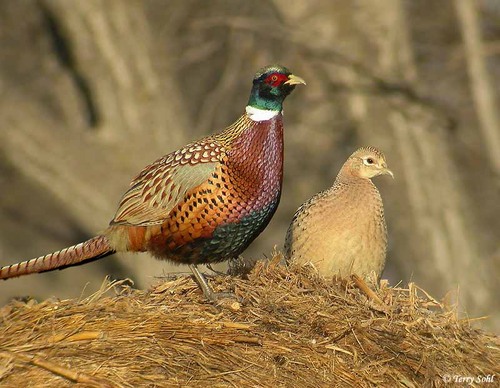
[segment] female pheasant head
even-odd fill
[[[267,66],[259,70],[256,74],[253,81],[253,85],[246,110],[248,115],[254,120],[258,121],[267,120],[273,117],[282,111],[282,104],[285,99],[294,89],[296,84],[306,84],[302,78],[294,75],[285,67],[277,65],[271,66]]]
[[[394,178],[393,172],[387,168],[387,163],[384,155],[381,151],[374,147],[362,147],[354,152],[349,158],[344,165],[341,172],[347,172],[352,176],[364,179],[369,179],[381,175],[389,175]]]

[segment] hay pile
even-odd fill
[[[5,387],[55,387],[78,386],[139,387],[203,386],[226,387],[305,387],[336,386],[376,387],[401,386],[409,387],[444,386],[447,376],[484,376],[496,374],[493,386],[498,383],[500,359],[499,338],[471,328],[469,322],[457,319],[455,312],[446,310],[436,301],[412,284],[406,289],[383,286],[373,293],[358,282],[328,283],[317,277],[309,267],[285,268],[277,264],[278,258],[270,263],[258,263],[247,279],[217,276],[210,281],[216,290],[233,290],[242,301],[228,300],[218,307],[206,302],[192,279],[186,276],[164,281],[148,291],[136,291],[122,282],[106,282],[99,292],[83,300],[46,301],[41,303],[14,301],[0,310],[0,386]]]

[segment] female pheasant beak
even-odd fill
[[[289,85],[294,85],[301,84],[306,85],[306,82],[300,77],[291,74],[288,76],[288,80],[283,83]]]
[[[393,172],[386,167],[384,167],[380,170],[380,174],[378,175],[390,175],[394,180],[395,178]]]

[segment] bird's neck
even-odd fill
[[[337,177],[331,190],[334,192],[337,197],[345,197],[346,202],[355,203],[358,210],[365,208],[370,208],[377,212],[379,208],[382,208],[382,200],[379,191],[373,182],[369,179],[361,178],[347,172],[341,171]]]
[[[269,120],[277,116],[281,112],[278,110],[273,110],[263,109],[249,105],[247,105],[246,108],[246,115],[253,121],[257,121],[257,122]]]
[[[247,106],[247,113],[250,108],[251,111],[260,112],[260,114],[268,115],[272,114],[277,115],[282,111],[284,98],[287,96],[283,95],[277,95],[265,94],[260,92],[258,87],[254,86],[251,91]],[[262,112],[267,112],[265,114]]]
[[[335,179],[334,186],[342,186],[347,185],[352,187],[356,187],[363,188],[370,191],[373,188],[377,189],[371,179],[362,178],[348,170],[345,165],[343,167]]]
[[[273,198],[277,196],[281,188],[283,165],[283,126],[282,115],[279,114],[268,120],[262,121],[254,121],[245,115],[241,127],[245,127],[236,138],[233,139],[227,150],[229,158],[228,162],[233,172],[234,177],[240,178],[242,182],[246,182],[243,187],[248,187],[249,191],[255,190],[268,192]]]
[[[231,149],[234,145],[233,142],[241,136],[253,138],[252,132],[259,128],[262,130],[267,128],[270,133],[274,132],[278,128],[282,128],[282,115],[280,111],[276,111],[262,110],[254,107],[246,106],[246,112],[237,121],[218,134],[214,135],[214,139],[227,149]]]

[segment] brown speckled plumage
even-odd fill
[[[267,66],[256,74],[246,111],[238,120],[220,133],[203,138],[165,156],[148,166],[132,181],[129,189],[122,198],[115,216],[106,230],[100,235],[88,241],[45,256],[0,268],[0,280],[36,272],[42,272],[87,262],[116,252],[125,251],[137,252],[148,251],[157,258],[189,265],[207,297],[211,297],[212,292],[196,268],[196,264],[223,261],[239,255],[267,225],[278,206],[281,192],[283,165],[283,129],[282,104],[287,95],[299,84],[305,84],[302,79],[291,74],[286,68],[278,66]]]
[[[238,254],[251,242],[250,236],[262,229],[253,225],[231,230],[231,241],[219,241],[214,245],[214,232],[223,225],[236,224],[243,226],[241,222],[270,204],[274,204],[261,215],[265,219],[270,218],[274,212],[281,191],[283,156],[283,138],[282,115],[278,114],[273,119],[262,122],[253,121],[245,115],[220,134],[208,137],[163,158],[148,167],[132,182],[131,187],[122,199],[115,217],[105,234],[116,251],[149,251],[159,258],[167,257],[172,261],[188,264],[194,264],[224,261]],[[236,241],[239,233],[241,241]]]
[[[354,152],[345,163],[339,173],[332,187],[314,196],[300,207],[295,214],[287,233],[285,241],[285,255],[288,261],[292,260],[302,263],[311,262],[322,276],[329,277],[337,275],[346,276],[354,272],[362,277],[379,278],[385,265],[387,242],[387,233],[382,200],[378,190],[371,180],[375,176],[386,174],[392,175],[386,164],[385,157],[382,152],[373,147],[363,147]]]

